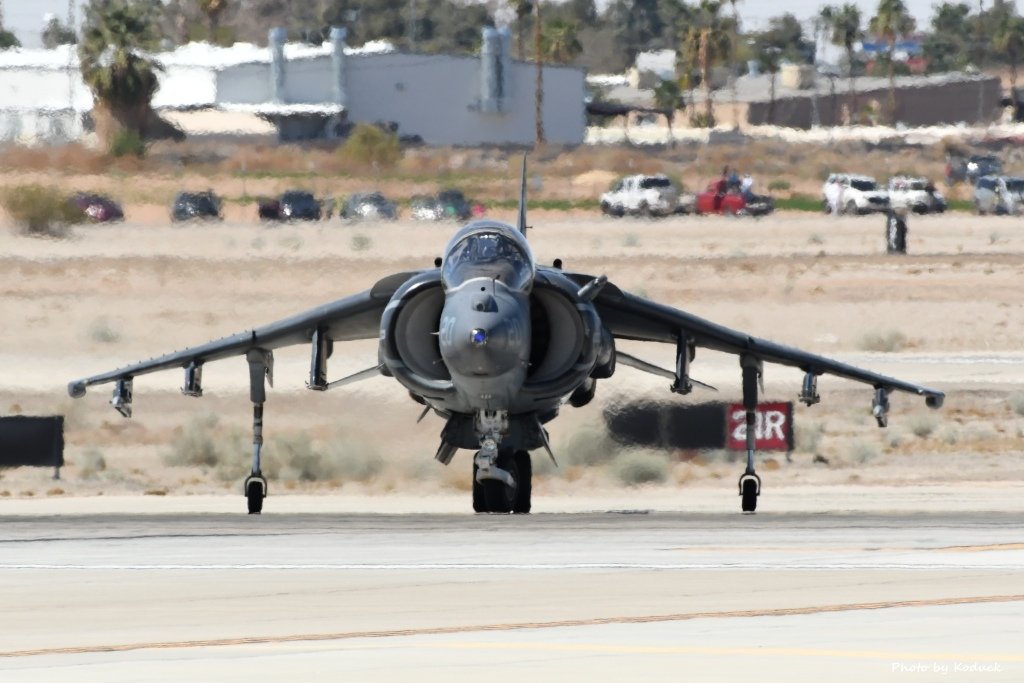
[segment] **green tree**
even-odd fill
[[[855,88],[854,73],[856,60],[854,46],[856,42],[860,40],[863,35],[861,28],[861,15],[858,6],[849,2],[840,7],[830,6],[822,9],[820,15],[830,28],[830,41],[835,45],[843,48],[846,54],[847,68],[847,73],[849,84],[850,106],[851,112],[857,112],[857,100]],[[852,124],[856,116],[851,116]]]
[[[669,145],[674,148],[676,144],[673,132],[673,124],[676,111],[682,107],[682,90],[677,80],[662,79],[654,89],[653,93],[655,106],[665,115],[668,128]]]
[[[160,37],[156,29],[156,5],[145,0],[93,0],[86,6],[79,55],[83,79],[90,88],[100,111],[110,116],[115,129],[108,132],[108,142],[126,129],[145,137],[147,120],[151,114],[150,102],[158,87],[157,71],[162,67],[147,55],[157,48]]]
[[[578,38],[576,24],[559,19],[553,19],[544,24],[542,39],[542,51],[544,60],[561,64],[571,63],[583,50]]]
[[[993,38],[993,46],[997,52],[1008,65],[1010,69],[1011,89],[1011,96],[1015,103],[1017,99],[1017,68],[1024,53],[1024,17],[1014,16],[1000,26]]]
[[[53,49],[60,45],[73,44],[77,44],[77,37],[74,31],[60,22],[56,16],[52,16],[48,21],[42,33],[41,37],[44,48]]]
[[[22,45],[14,34],[4,28],[3,14],[2,9],[2,4],[0,4],[0,50],[19,47]]]
[[[714,0],[701,0],[700,5],[693,14],[692,22],[688,25],[684,40],[683,59],[685,66],[684,79],[688,79],[695,70],[700,74],[701,86],[705,96],[705,113],[703,123],[709,127],[715,126],[711,85],[711,72],[714,65],[728,61],[731,54],[732,43],[731,36],[732,22],[721,15],[722,2]]]
[[[970,61],[969,43],[966,32],[971,9],[967,4],[946,2],[937,6],[931,22],[931,30],[925,37],[922,43],[922,51],[928,66],[928,70],[934,72],[943,72],[963,69]]]
[[[196,4],[201,13],[205,16],[207,23],[207,34],[209,42],[214,43],[219,43],[219,29],[222,16],[227,9],[229,4],[228,0],[196,0]]]
[[[888,44],[889,112],[889,124],[895,125],[897,117],[895,90],[895,68],[894,51],[896,40],[900,37],[910,33],[916,28],[916,22],[910,14],[903,0],[880,0],[877,12],[869,21],[869,31],[876,36],[885,40]]]

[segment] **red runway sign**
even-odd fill
[[[757,450],[766,450],[787,451],[792,450],[793,439],[792,420],[793,403],[785,402],[777,403],[762,403],[757,406],[755,422],[755,442]],[[732,450],[746,450],[746,414],[742,403],[728,406],[726,418],[727,422],[727,440],[726,447]]]

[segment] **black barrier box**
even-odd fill
[[[41,467],[62,467],[64,463],[63,455],[64,445],[64,416],[35,417],[23,416],[13,416],[0,418],[0,467],[36,466]]]
[[[692,405],[645,401],[636,403],[608,405],[604,414],[612,438],[621,443],[628,445],[670,449],[722,449],[726,442],[726,404],[714,403]]]
[[[614,440],[625,445],[675,450],[706,450],[727,448],[745,451],[745,419],[742,405],[719,403],[683,404],[653,401],[640,401],[631,403],[612,403],[605,408],[604,417],[610,434]],[[793,446],[793,404],[784,402],[759,403],[755,421],[757,450],[791,451]]]

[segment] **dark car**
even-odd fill
[[[110,198],[97,194],[80,192],[72,195],[68,200],[70,204],[80,211],[90,220],[94,222],[124,221],[124,214],[122,208]]]
[[[473,214],[472,206],[460,190],[449,189],[440,191],[437,196],[415,196],[411,202],[411,214],[414,219],[425,220],[456,220],[465,221],[470,219]]]
[[[261,219],[272,220],[320,220],[322,213],[321,203],[310,193],[303,191],[287,191],[278,199],[261,200],[258,205],[258,214]]]
[[[353,194],[345,201],[339,213],[340,219],[361,220],[397,220],[397,206],[378,192]]]
[[[1001,175],[1003,171],[1002,161],[995,155],[974,155],[966,157],[956,155],[947,157],[945,173],[947,185],[951,186],[958,182],[967,182],[974,185],[980,177],[990,175]]]
[[[172,220],[177,221],[206,218],[221,219],[221,199],[211,191],[204,192],[181,192],[176,196],[172,205],[171,214]]]

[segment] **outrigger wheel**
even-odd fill
[[[245,479],[244,488],[247,504],[249,514],[261,514],[264,499],[267,495],[267,491],[268,487],[266,479],[261,475],[251,475]]]

